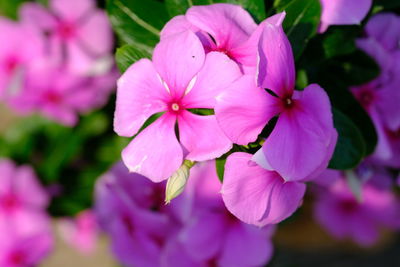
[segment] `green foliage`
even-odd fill
[[[344,114],[337,109],[333,109],[334,125],[339,135],[337,144],[335,148],[334,154],[329,164],[329,168],[342,170],[349,169],[356,167],[365,155],[365,151],[366,147],[363,136],[357,126]]]
[[[0,14],[1,16],[5,16],[15,20],[18,16],[18,9],[21,4],[27,1],[28,0],[0,0]]]
[[[133,45],[125,45],[117,49],[115,57],[116,62],[119,69],[121,73],[125,72],[128,67],[137,61],[142,58],[151,58],[151,55],[147,50],[132,46]]]
[[[291,43],[293,50],[294,55],[296,59],[300,57],[308,42],[317,32],[318,27],[320,20],[321,8],[319,0],[277,0],[274,2],[274,6],[278,12],[286,11],[286,17],[283,23],[284,28],[287,35]]]

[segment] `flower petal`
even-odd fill
[[[162,40],[165,38],[169,37],[178,33],[181,33],[185,31],[190,30],[194,32],[196,32],[198,29],[188,21],[184,15],[180,15],[174,17],[169,21],[167,23],[163,28],[160,34],[160,39]]]
[[[332,153],[332,144],[336,139],[331,136],[335,134],[333,123],[330,101],[324,90],[317,85],[309,85],[303,92],[296,92],[294,98],[295,103],[293,108],[284,112],[281,114],[275,127],[271,134],[267,139],[262,148],[266,159],[271,167],[276,171],[287,181],[298,181],[306,179],[318,169],[321,168],[321,164],[325,163],[327,165],[327,154]]]
[[[122,152],[122,158],[125,164],[131,172],[135,172],[145,176],[154,182],[160,182],[168,178],[181,166],[183,159],[183,154],[182,149],[175,135],[174,127],[175,123],[175,117],[167,115],[163,115],[139,134],[131,142]]]
[[[228,210],[245,223],[253,224],[259,226],[263,226],[267,224],[274,224],[279,222],[290,216],[299,206],[305,191],[305,186],[303,183],[291,182],[284,182],[277,172],[268,171],[251,162],[251,154],[238,152],[233,154],[228,157],[225,167],[225,175],[222,190],[222,196],[225,204]]]
[[[131,136],[137,133],[137,132],[146,120],[152,115],[166,109],[163,100],[168,97],[168,93],[158,77],[151,61],[147,59],[142,59],[131,66],[121,77],[118,82],[116,106],[114,121],[114,131],[123,136]]]
[[[216,42],[217,46],[229,49],[236,47],[247,40],[251,33],[256,29],[257,25],[248,12],[238,5],[226,4],[213,4],[215,5],[203,6],[196,6],[192,7],[187,11],[186,16],[188,21],[200,29],[212,35]]]
[[[400,26],[400,20],[398,16],[394,14],[390,13],[380,13],[373,16],[368,22],[365,27],[365,31],[367,32],[368,36],[378,41],[384,47],[389,50],[393,50],[398,48],[398,44],[400,40],[400,31],[398,30]]]
[[[262,130],[271,118],[278,114],[279,110],[277,105],[273,105],[279,100],[277,98],[272,96],[260,88],[256,86],[254,76],[252,75],[245,75],[233,83],[218,97],[215,109],[217,120],[221,128],[230,139],[235,143],[242,145],[246,145],[251,142],[255,141]]]
[[[83,16],[88,15],[88,11],[94,10],[95,6],[95,1],[93,0],[51,0],[50,3],[50,7],[56,14],[64,19],[71,20],[83,19]]]
[[[181,145],[189,152],[186,156],[187,160],[199,161],[203,161],[216,158],[227,152],[232,147],[232,143],[225,135],[217,123],[215,115],[205,116],[195,115],[185,110],[178,118],[179,133]]]
[[[200,41],[192,31],[185,31],[163,39],[155,48],[153,55],[153,62],[157,71],[168,86],[171,94],[174,97],[181,97],[185,91],[193,77],[199,72],[204,63],[205,57],[205,53],[202,45]]]
[[[258,74],[258,86],[269,89],[276,93],[278,96],[283,97],[292,95],[295,81],[295,72],[294,59],[290,43],[284,32],[281,24],[272,24],[265,21],[263,31],[260,37],[258,52],[259,57]]]
[[[214,109],[216,102],[216,97],[222,92],[227,89],[228,86],[242,75],[240,70],[236,63],[223,54],[216,52],[211,52],[207,54],[204,65],[196,77],[196,81],[193,87],[184,98],[184,103],[187,108],[205,108]]]

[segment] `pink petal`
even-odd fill
[[[165,83],[168,85],[170,92],[173,97],[181,97],[185,91],[193,77],[199,72],[204,63],[205,57],[205,53],[202,44],[193,32],[189,31],[186,31],[166,38],[155,47],[153,55],[153,62],[156,69]]]
[[[193,114],[185,110],[178,118],[179,133],[181,145],[189,152],[186,156],[187,159],[195,161],[203,161],[216,158],[227,152],[232,146],[231,141],[227,138],[218,125],[215,116],[202,116]]]
[[[246,145],[251,142],[255,141],[262,130],[271,118],[278,114],[279,110],[279,106],[275,105],[278,100],[277,98],[272,96],[260,88],[256,86],[254,76],[252,75],[246,75],[233,83],[219,96],[215,111],[218,123],[227,136],[235,143],[242,145]]]
[[[272,258],[273,252],[273,246],[271,241],[266,238],[265,230],[251,225],[237,224],[230,228],[227,234],[224,247],[218,262],[219,262],[220,266],[264,266]]]
[[[350,1],[344,0],[334,0],[336,1],[328,0],[320,0],[322,8],[321,21],[325,25],[324,30],[330,25],[344,25],[359,24],[364,18],[367,14],[372,4],[372,0],[354,0]]]
[[[37,30],[53,30],[56,25],[56,21],[49,11],[41,5],[36,3],[31,3],[27,2],[22,5],[19,11],[19,16],[23,24],[29,27],[33,27]]]
[[[294,59],[290,43],[285,34],[280,23],[278,25],[265,22],[264,25],[264,29],[260,37],[258,52],[259,54],[258,77],[258,86],[272,90],[275,93],[280,97],[290,96],[293,92],[295,80],[295,72]]]
[[[365,31],[367,32],[368,36],[378,41],[384,47],[389,50],[394,50],[398,48],[398,44],[400,39],[400,31],[398,30],[400,26],[400,18],[396,15],[392,13],[380,13],[373,16],[368,22],[365,27]]]
[[[163,39],[179,33],[186,32],[184,31],[190,30],[194,32],[196,32],[198,29],[188,21],[184,15],[180,15],[174,17],[169,21],[167,23],[163,28],[160,34],[160,39],[163,40]]]
[[[275,127],[263,146],[263,150],[266,160],[272,168],[276,171],[287,181],[298,181],[306,179],[318,169],[321,168],[321,164],[328,164],[326,159],[328,154],[332,153],[332,142],[337,141],[332,137],[335,133],[333,126],[333,122],[330,102],[328,97],[324,90],[317,85],[309,85],[303,92],[295,92],[293,108],[285,111],[281,114]]]
[[[251,162],[251,154],[238,152],[233,154],[228,157],[225,167],[225,175],[222,190],[222,196],[225,204],[228,210],[245,223],[253,224],[259,226],[263,226],[267,224],[274,224],[279,222],[290,216],[299,206],[305,191],[305,184],[294,182],[286,182],[275,172],[268,171]]]
[[[139,134],[131,142],[122,152],[122,158],[125,164],[131,172],[135,172],[145,176],[154,182],[160,182],[168,178],[181,166],[183,159],[182,149],[175,135],[174,127],[175,125],[175,117],[167,115],[163,115]]]
[[[95,9],[96,4],[94,0],[50,0],[50,8],[59,16],[63,19],[70,20],[68,21],[80,19],[84,16],[89,14],[89,12]]]
[[[236,47],[247,40],[251,33],[256,29],[257,25],[248,12],[238,5],[226,4],[214,4],[207,6],[194,6],[189,9],[186,14],[186,17],[188,21],[200,29],[212,35],[214,38],[218,47],[223,47],[229,50],[230,49]]]
[[[227,89],[230,84],[242,75],[240,70],[236,63],[228,58],[226,55],[216,52],[211,52],[207,54],[204,65],[198,74],[194,85],[184,98],[184,103],[187,108],[205,108],[214,109],[216,102],[216,97],[222,92]]]
[[[171,238],[165,247],[161,255],[161,262],[160,266],[164,267],[168,267],[172,266],[177,267],[206,267],[209,265],[204,262],[198,262],[193,259],[189,254],[185,252],[185,248],[183,244],[179,240],[178,238]]]
[[[103,55],[111,51],[113,43],[113,34],[111,28],[111,26],[106,14],[100,10],[95,10],[90,14],[85,22],[81,24],[78,30],[78,38],[81,43],[92,53],[97,56]],[[101,28],[101,31],[97,30]]]
[[[121,77],[118,82],[116,109],[114,119],[114,129],[120,136],[131,136],[137,133],[137,132],[146,120],[152,115],[166,109],[164,101],[168,97],[168,93],[157,76],[157,74],[150,60],[146,59],[142,59],[131,66]]]

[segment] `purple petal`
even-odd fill
[[[279,100],[272,96],[260,88],[256,87],[254,76],[252,75],[246,75],[241,78],[229,86],[225,92],[218,97],[217,104],[215,108],[215,112],[219,125],[228,137],[235,143],[242,145],[246,145],[251,142],[255,141],[262,130],[271,118],[278,114],[280,108],[274,104]]]
[[[175,135],[174,127],[175,123],[175,117],[167,115],[163,115],[139,134],[131,142],[122,152],[122,158],[125,164],[131,172],[135,172],[145,176],[154,182],[160,182],[170,177],[181,165],[183,161],[183,154],[182,149]]]
[[[137,132],[146,120],[152,115],[166,109],[165,104],[166,99],[168,99],[168,92],[159,79],[151,61],[147,59],[142,59],[131,66],[122,76],[118,82],[116,109],[114,117],[114,129],[120,136],[131,136],[137,133]]]
[[[389,50],[394,50],[398,48],[398,44],[400,40],[400,31],[398,30],[400,26],[400,20],[398,16],[394,14],[388,13],[379,13],[370,18],[368,22],[365,27],[365,31],[367,32],[368,36],[378,41],[384,47]]]
[[[279,222],[290,216],[299,206],[305,191],[305,184],[294,182],[286,182],[275,172],[268,171],[251,162],[251,154],[243,153],[234,153],[228,157],[225,167],[225,175],[222,190],[222,194],[224,202],[228,210],[245,223],[249,223],[259,226],[263,226],[267,224],[274,224]]]

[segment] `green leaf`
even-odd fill
[[[366,147],[365,142],[361,133],[357,126],[344,114],[337,109],[333,109],[334,125],[338,133],[338,139],[333,156],[329,164],[329,168],[336,169],[344,170],[353,168],[357,166],[363,158],[365,154]]]
[[[310,38],[314,36],[317,32],[318,26],[320,22],[321,7],[319,0],[277,0],[274,2],[274,6],[278,12],[286,11],[286,17],[283,23],[283,26],[292,46],[294,55],[296,59],[299,58],[306,46]]]
[[[27,1],[28,0],[0,0],[0,14],[1,16],[5,16],[12,19],[16,20],[18,16],[18,12],[19,6],[23,3]]]
[[[221,182],[223,181],[225,165],[227,157],[221,157],[217,159],[216,160],[216,168],[218,177]]]
[[[130,45],[125,45],[117,49],[116,54],[115,56],[117,65],[121,73],[125,72],[128,67],[137,61],[142,58],[151,58],[151,54],[147,50],[143,49]]]
[[[138,0],[108,0],[107,5],[107,9],[112,25],[118,36],[125,43],[130,44],[142,50],[146,50],[147,52],[151,53],[153,47],[158,43],[160,31],[169,18],[164,4],[155,0],[148,0],[144,1]]]
[[[254,17],[256,21],[260,22],[266,18],[265,5],[264,0],[165,0],[167,10],[171,17],[178,15],[185,14],[187,9],[194,5],[207,5],[217,3],[228,3],[240,5],[250,13]]]
[[[358,35],[360,30],[359,26],[340,26],[335,27],[331,27],[325,35],[325,39],[323,41],[323,46],[325,53],[326,57],[329,58],[337,56],[349,54],[355,51],[356,49],[355,43],[355,39]]]

